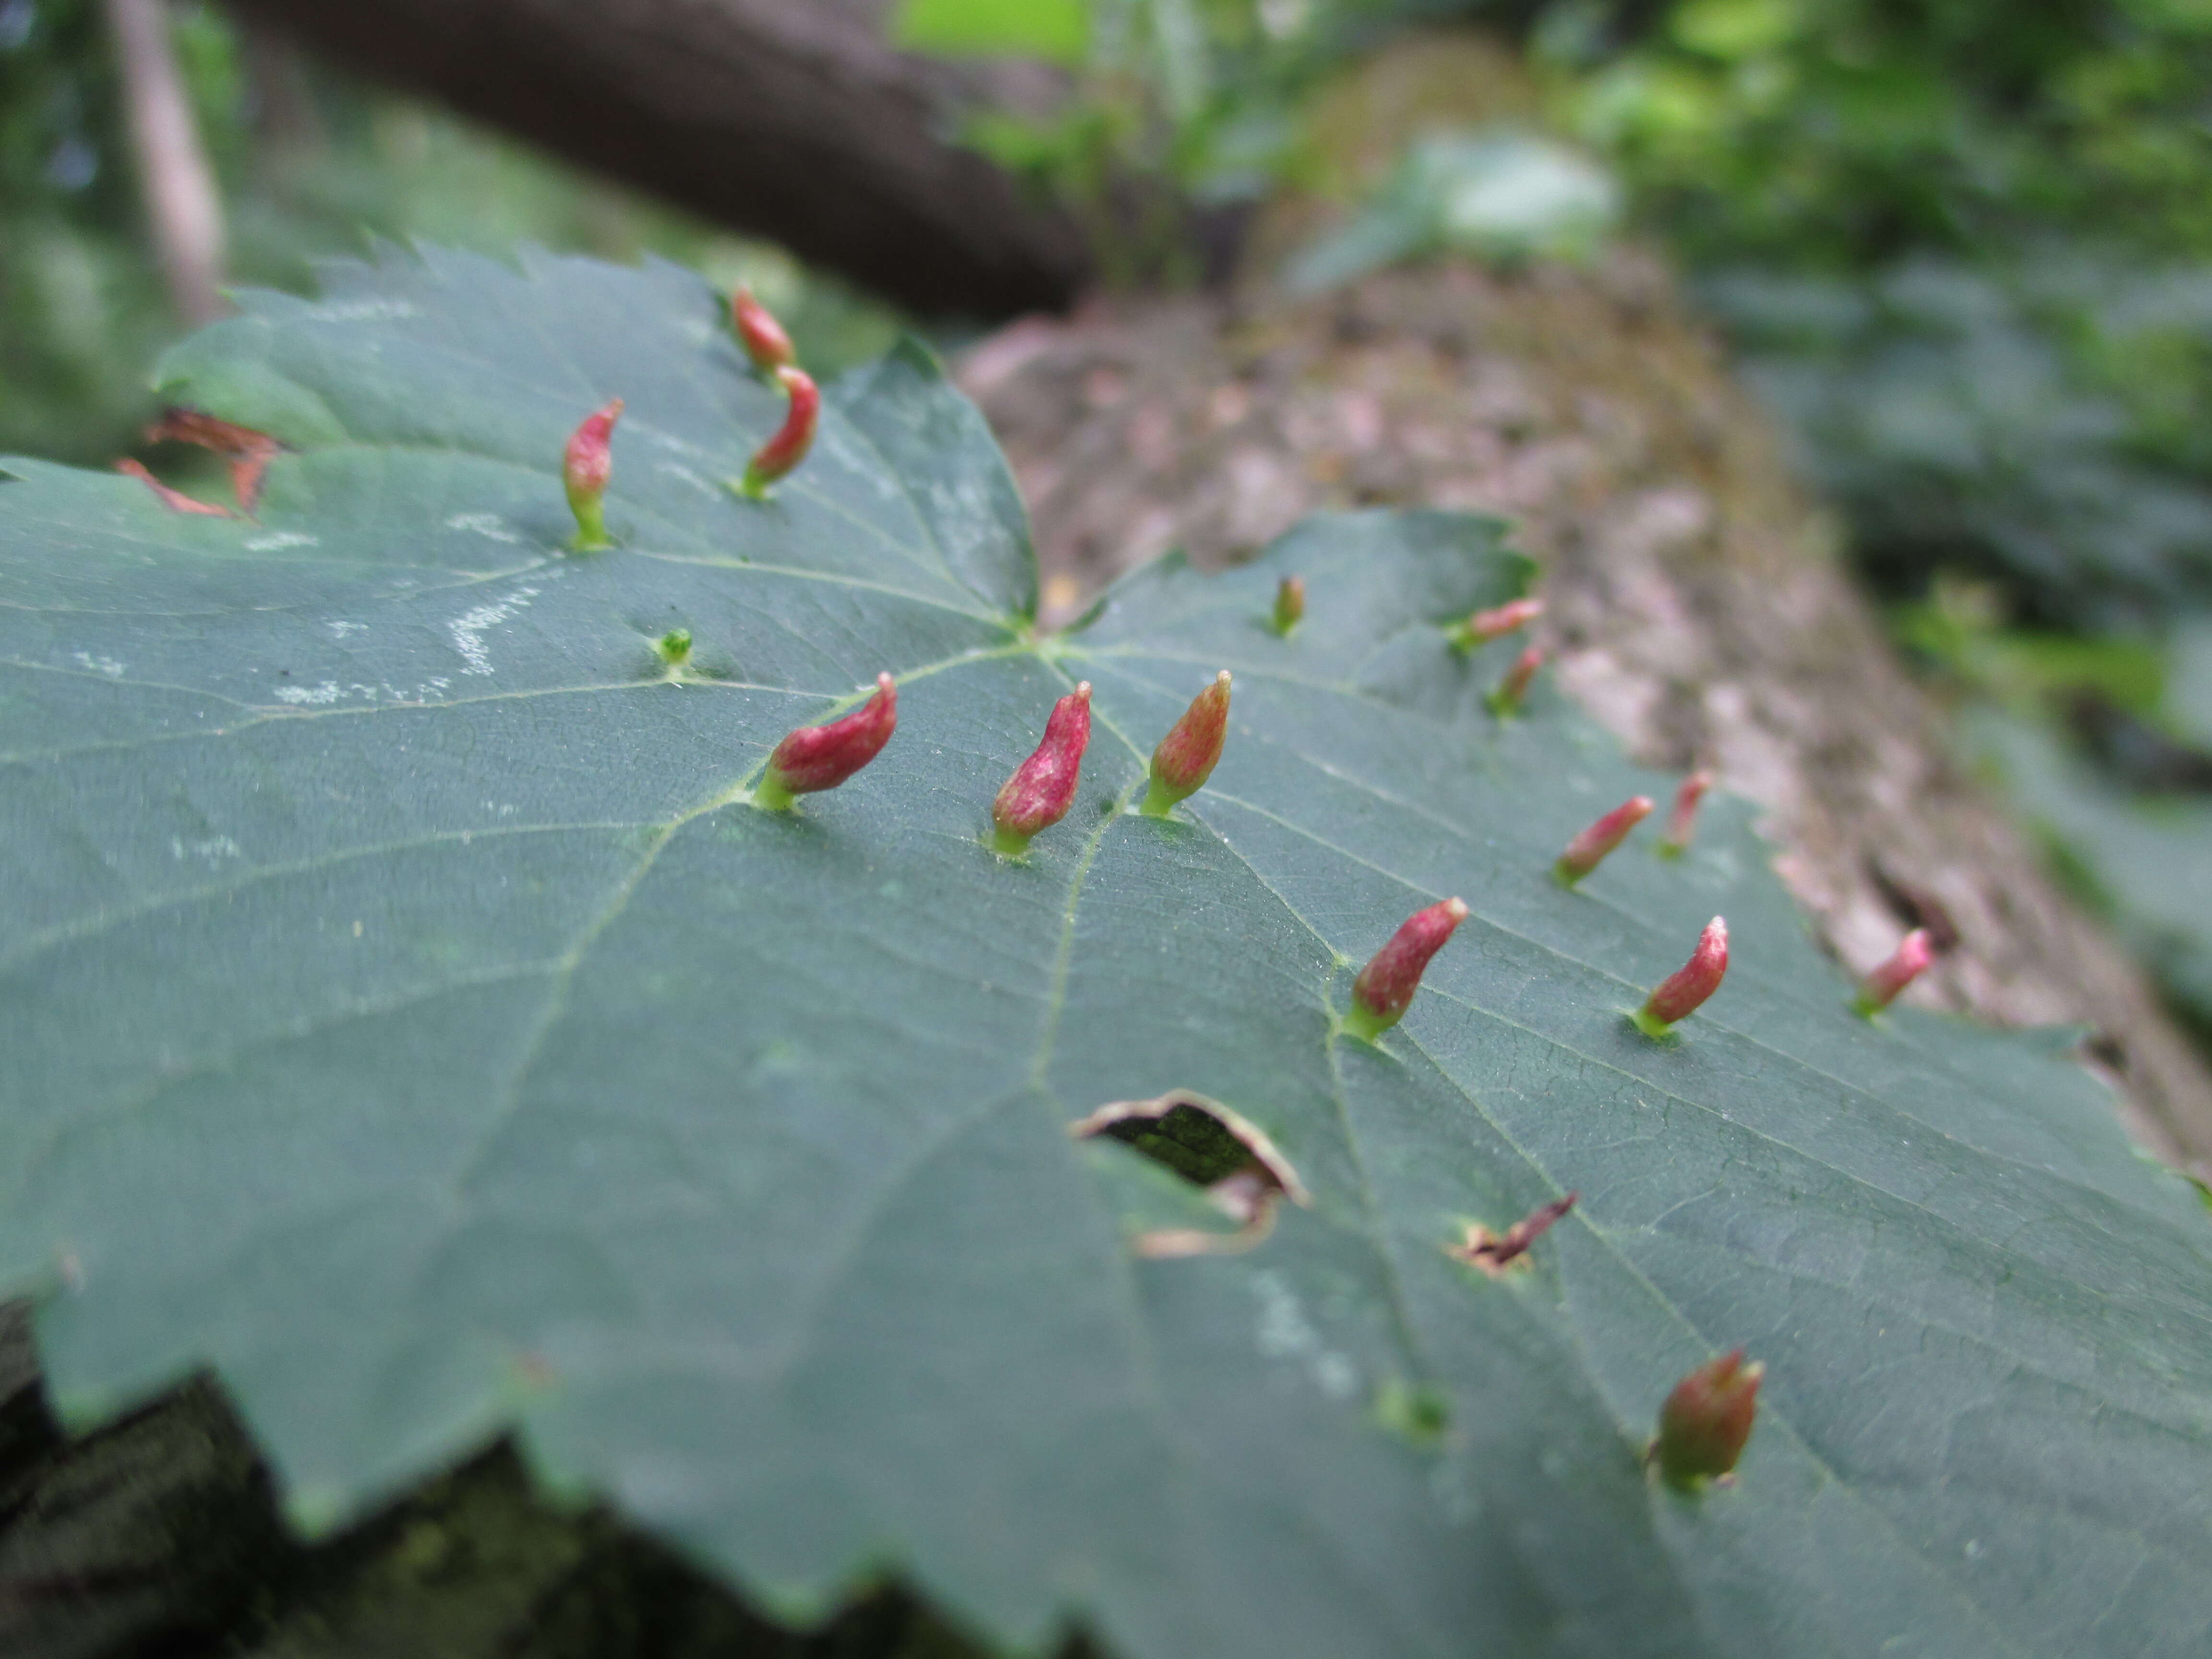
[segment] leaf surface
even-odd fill
[[[779,414],[720,331],[715,296],[679,271],[424,255],[337,270],[319,301],[258,296],[165,365],[169,395],[284,439],[256,522],[174,516],[132,481],[12,461],[0,497],[0,1273],[47,1291],[41,1340],[64,1403],[92,1416],[210,1363],[266,1445],[302,1522],[328,1525],[507,1427],[550,1481],[602,1492],[787,1614],[817,1613],[869,1574],[902,1573],[991,1638],[1022,1646],[1079,1619],[1130,1659],[1437,1656],[2201,1655],[2212,1632],[2212,1237],[2193,1193],[2130,1151],[2097,1085],[2032,1043],[1913,1014],[1858,1021],[1732,802],[1713,802],[1690,858],[1668,864],[1636,839],[1571,894],[1547,874],[1571,834],[1651,779],[1540,684],[1528,717],[1499,724],[1481,706],[1513,643],[1456,657],[1442,626],[1526,581],[1492,521],[1431,514],[1314,520],[1242,571],[1204,578],[1170,561],[1126,581],[1075,635],[1037,641],[1023,513],[980,420],[911,349],[838,388],[815,456],[763,507],[723,490]],[[1140,1259],[1134,1231],[1206,1212],[1134,1150],[1066,1133],[1094,1108],[1184,1089],[1224,1103],[1266,1133],[1311,1194],[1247,1254]],[[1771,1368],[1740,1485],[1688,1500],[1656,1489],[1639,1464],[1659,1399],[1692,1364],[1741,1344]],[[744,788],[783,732],[854,704],[879,669],[900,678],[900,732],[868,770],[788,816],[755,810]],[[1076,678],[1094,683],[1097,730],[1076,809],[1015,865],[984,849],[990,799]],[[1353,973],[1413,908],[1455,892],[1474,909],[1400,1027],[1371,1047],[1335,1035]],[[1237,675],[1229,748],[1209,786],[1164,823],[1126,811],[1157,736],[1220,666]],[[577,418],[620,394],[610,554],[568,556],[557,456]],[[1647,1042],[1623,1018],[1718,911],[1732,924],[1733,975],[1673,1044]],[[1504,1227],[1568,1188],[1582,1197],[1519,1271],[1494,1280],[1444,1254],[1469,1223]],[[1263,625],[1282,574],[1305,576],[1309,617],[1289,641]],[[651,641],[688,628],[694,672],[672,679]]]

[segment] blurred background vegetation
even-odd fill
[[[1049,117],[973,112],[964,137],[1069,205],[1091,227],[1109,281],[1194,282],[1219,272],[1223,228],[1285,188],[1356,198],[1352,212],[1282,264],[1287,281],[1321,289],[1381,264],[1452,251],[1495,261],[1581,258],[1624,235],[1664,247],[1753,385],[1786,420],[1802,475],[1832,504],[1902,645],[1960,708],[1961,744],[2010,787],[2063,874],[2131,938],[2201,1034],[2212,1035],[2212,0],[900,0],[892,25],[906,45],[936,54],[1039,58],[1064,71],[1068,93]],[[173,8],[175,44],[229,222],[228,269],[237,282],[305,289],[317,257],[357,251],[376,234],[501,252],[525,240],[623,259],[655,252],[755,288],[790,320],[809,362],[830,370],[880,350],[903,320],[783,254],[579,175],[447,116],[349,81],[242,28],[213,4]],[[100,465],[134,448],[153,410],[145,372],[175,323],[145,233],[110,40],[96,0],[0,0],[0,447]],[[1522,47],[1533,94],[1506,118],[1429,131],[1381,171],[1350,171],[1320,108],[1333,75],[1407,28],[1484,23]]]

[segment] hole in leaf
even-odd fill
[[[1159,1229],[1139,1234],[1134,1245],[1139,1255],[1159,1257],[1243,1251],[1257,1244],[1272,1232],[1276,1206],[1285,1194],[1302,1206],[1311,1201],[1295,1170],[1264,1133],[1230,1108],[1188,1091],[1175,1091],[1152,1100],[1109,1103],[1068,1127],[1075,1139],[1109,1138],[1121,1142],[1205,1192],[1209,1202],[1238,1224],[1233,1232],[1217,1232],[1194,1228]]]
[[[1463,1242],[1445,1245],[1445,1252],[1455,1260],[1478,1267],[1492,1278],[1500,1277],[1517,1264],[1524,1266],[1532,1243],[1574,1206],[1578,1194],[1571,1191],[1559,1199],[1538,1207],[1499,1236],[1480,1224],[1467,1224]]]

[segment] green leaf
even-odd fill
[[[908,50],[957,57],[1027,56],[1071,67],[1083,62],[1091,40],[1087,0],[904,0],[892,22],[890,34],[895,43]]]
[[[550,1484],[602,1492],[775,1609],[803,1616],[888,1571],[1009,1647],[1080,1620],[1127,1659],[1478,1655],[2198,1655],[2212,1622],[2212,1231],[2193,1191],[2130,1150],[2099,1085],[2033,1044],[1911,1013],[1859,1021],[1732,802],[1714,802],[1686,859],[1632,841],[1571,893],[1547,873],[1570,834],[1651,779],[1540,683],[1522,719],[1483,711],[1514,642],[1455,654],[1443,626],[1525,585],[1494,521],[1436,514],[1321,518],[1224,576],[1164,562],[1122,584],[1077,635],[1036,641],[1019,507],[973,413],[910,351],[840,388],[811,459],[760,506],[722,489],[778,415],[720,330],[716,297],[678,270],[427,256],[340,270],[318,302],[260,295],[173,358],[164,378],[217,416],[302,409],[254,522],[169,515],[135,482],[15,461],[0,489],[0,1274],[45,1291],[40,1341],[60,1401],[90,1417],[210,1364],[268,1450],[298,1518],[326,1526],[508,1428]],[[1138,1229],[1205,1221],[1127,1146],[1071,1140],[1072,1120],[1184,1089],[1266,1134],[1308,1195],[1243,1254],[1139,1257]],[[1691,1365],[1740,1344],[1770,1367],[1741,1484],[1686,1499],[1657,1489],[1639,1461],[1661,1398]],[[881,668],[900,676],[900,731],[866,771],[787,815],[752,808],[743,789],[785,730],[852,704]],[[1012,863],[981,846],[992,796],[1078,677],[1093,683],[1097,730],[1075,810]],[[1334,1035],[1356,969],[1417,906],[1456,892],[1474,908],[1401,1024],[1373,1046]],[[1228,750],[1207,787],[1162,822],[1126,808],[1156,737],[1221,666],[1237,677]],[[557,457],[577,418],[621,394],[608,554],[569,556]],[[1732,924],[1733,976],[1664,1046],[1624,1018],[1717,911]],[[1444,1254],[1472,1223],[1498,1231],[1567,1188],[1582,1197],[1519,1270],[1493,1280]],[[1278,580],[1304,575],[1309,613],[1289,641],[1266,625]],[[678,628],[694,642],[680,673],[654,647]]]

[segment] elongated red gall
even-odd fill
[[[753,803],[769,810],[787,810],[796,796],[836,788],[873,760],[889,741],[896,726],[896,688],[890,673],[878,674],[876,691],[860,708],[826,726],[795,728],[776,747],[762,777],[752,791]]]
[[[1917,928],[1907,933],[1892,956],[1867,975],[1855,1005],[1858,1012],[1868,1018],[1883,1010],[1930,964],[1934,954],[1929,930]]]
[[[1759,1388],[1765,1369],[1761,1362],[1745,1363],[1745,1351],[1739,1348],[1690,1371],[1669,1394],[1660,1410],[1657,1433],[1646,1455],[1669,1486],[1692,1492],[1711,1481],[1728,1480],[1740,1461],[1754,1425]]]
[[[578,529],[571,545],[579,551],[601,550],[611,546],[604,516],[604,496],[611,475],[611,433],[625,406],[619,397],[582,421],[568,441],[563,455],[563,482]]]
[[[1273,629],[1279,635],[1288,637],[1304,617],[1305,610],[1305,583],[1301,576],[1291,575],[1282,578],[1278,588],[1272,618]]]
[[[1532,645],[1525,648],[1486,700],[1491,711],[1502,719],[1519,711],[1535,674],[1546,659],[1541,647]]]
[[[1546,605],[1541,599],[1528,598],[1510,601],[1496,607],[1475,611],[1449,629],[1450,641],[1460,650],[1468,650],[1528,625],[1543,614]]]
[[[1140,811],[1146,815],[1163,817],[1177,803],[1198,791],[1209,778],[1223,752],[1231,694],[1232,676],[1225,668],[1194,701],[1161,740],[1152,758],[1149,787]]]
[[[1647,1036],[1665,1036],[1674,1024],[1697,1011],[1719,988],[1729,967],[1729,942],[1725,920],[1717,916],[1707,924],[1689,961],[1652,991],[1643,1006],[1630,1017]]]
[[[1574,837],[1555,863],[1554,876],[1560,884],[1571,887],[1593,872],[1654,809],[1651,799],[1638,794],[1601,816]]]
[[[1679,787],[1657,850],[1662,857],[1677,858],[1686,852],[1692,841],[1701,800],[1714,781],[1711,773],[1699,769],[1690,774]]]
[[[732,295],[731,307],[732,327],[753,366],[764,374],[773,374],[777,369],[796,363],[795,351],[788,334],[767,307],[756,298],[749,286],[741,284]]]
[[[740,494],[755,500],[765,500],[769,486],[796,469],[808,454],[815,434],[820,408],[820,394],[813,380],[800,369],[787,365],[775,369],[775,379],[787,393],[788,405],[784,424],[756,452],[737,487]]]
[[[1370,1042],[1399,1022],[1410,1006],[1429,963],[1469,913],[1467,905],[1456,896],[1428,906],[1410,916],[1357,976],[1352,988],[1352,1006],[1344,1019],[1349,1033]]]
[[[1034,836],[1063,818],[1073,803],[1090,734],[1091,685],[1086,681],[1054,703],[1038,747],[1008,779],[994,802],[994,850],[1010,856],[1023,853]]]

